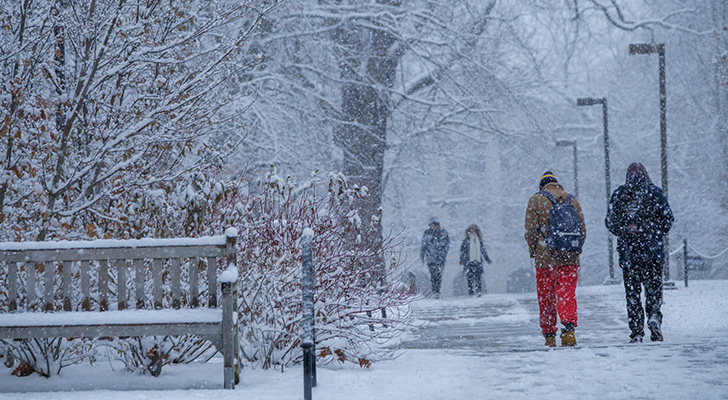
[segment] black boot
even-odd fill
[[[655,318],[651,316],[648,321],[648,326],[650,330],[651,334],[651,341],[655,342],[656,341],[662,342],[663,340],[663,336],[661,330],[660,322]]]

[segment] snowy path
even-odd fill
[[[488,294],[480,298],[449,298],[417,301],[414,306],[414,317],[426,323],[426,327],[402,340],[401,347],[407,350],[399,359],[374,364],[370,369],[334,365],[318,368],[318,384],[312,396],[315,400],[522,399],[544,398],[579,399],[728,399],[728,281],[696,281],[689,287],[665,292],[664,321],[665,343],[629,345],[622,286],[580,287],[577,291],[579,306],[578,348],[545,348],[539,331],[535,294]],[[243,369],[242,384],[233,391],[220,390],[221,364],[208,364],[165,367],[162,376],[154,378],[107,370],[104,365],[69,367],[62,376],[49,379],[33,377],[19,379],[10,376],[8,370],[0,369],[0,399],[38,400],[51,398],[61,400],[116,400],[157,399],[184,400],[211,398],[218,400],[247,399],[261,400],[302,399],[301,367],[290,368],[286,372]]]
[[[543,343],[538,324],[538,306],[534,292],[526,294],[510,295],[487,294],[480,298],[447,298],[440,300],[425,300],[416,305],[414,314],[415,318],[428,322],[428,326],[420,331],[416,337],[403,342],[402,347],[410,349],[454,349],[473,350],[481,352],[496,352],[533,349]],[[614,290],[608,290],[609,296],[590,289],[586,293],[582,290],[577,292],[579,315],[579,326],[577,330],[577,341],[580,346],[613,345],[625,343],[628,334],[623,301]]]

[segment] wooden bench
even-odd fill
[[[236,230],[230,227],[224,235],[198,238],[0,243],[0,270],[3,281],[0,290],[0,339],[151,336],[156,335],[195,335],[211,341],[224,358],[224,387],[232,389],[238,379],[238,370],[235,364],[237,344]],[[218,262],[222,258],[225,270],[218,279]],[[152,297],[148,298],[145,287],[151,281]]]

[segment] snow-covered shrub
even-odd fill
[[[95,340],[96,344],[108,349],[106,356],[121,362],[127,371],[143,374],[149,373],[153,376],[159,376],[163,366],[172,363],[187,363],[201,358],[206,360],[214,356],[215,352],[211,343],[198,337],[190,336],[173,337],[169,336],[156,336],[154,337],[135,337],[116,340]]]
[[[5,366],[13,369],[12,375],[25,376],[35,373],[45,377],[49,377],[60,372],[63,367],[75,364],[87,359],[93,359],[95,352],[87,340],[60,338],[47,339],[7,340],[2,341],[5,346]]]
[[[381,345],[410,327],[410,305],[412,297],[392,276],[398,258],[390,239],[378,243],[372,240],[373,224],[361,222],[351,204],[362,193],[356,188],[348,188],[343,175],[330,174],[328,188],[324,196],[318,195],[316,178],[303,185],[296,185],[290,177],[282,178],[272,169],[264,179],[252,185],[249,197],[240,201],[236,206],[245,208],[241,218],[235,225],[239,229],[241,253],[238,260],[240,271],[239,290],[240,302],[239,313],[240,349],[243,359],[255,366],[266,368],[289,365],[301,361],[301,250],[300,239],[305,228],[314,230],[314,272],[316,343],[320,363],[351,362],[364,366],[392,355],[392,350]]]

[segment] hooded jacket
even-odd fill
[[[653,184],[643,165],[639,163],[632,163],[628,169],[625,184],[617,188],[611,196],[605,220],[605,227],[618,238],[617,247],[620,258],[620,264],[624,265],[633,259],[659,261],[665,260],[664,237],[670,230],[674,222],[674,217],[666,197],[662,189]]]
[[[582,252],[564,252],[552,249],[546,246],[545,241],[545,236],[548,225],[550,211],[553,205],[549,199],[540,193],[536,193],[529,200],[525,218],[525,237],[529,250],[530,257],[534,258],[536,268],[542,268],[551,266],[570,265],[580,265],[579,254]],[[558,182],[549,182],[542,188],[553,195],[558,202],[562,202],[567,198],[568,194]],[[582,228],[584,241],[586,237],[586,227],[582,210],[579,201],[574,197],[571,203],[578,215]]]
[[[449,234],[444,228],[440,227],[438,222],[436,219],[433,223],[437,223],[437,229],[428,228],[423,235],[420,253],[420,258],[425,261],[428,265],[439,264],[444,264],[449,251],[450,241]]]

